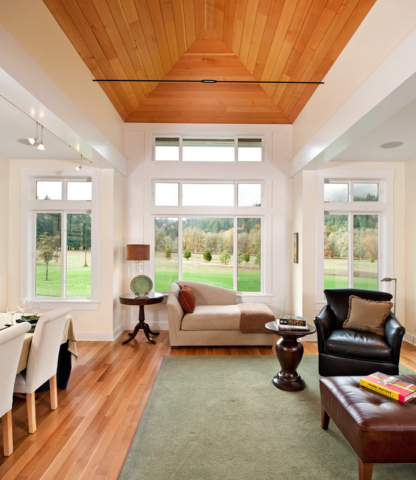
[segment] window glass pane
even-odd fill
[[[324,289],[341,288],[348,288],[348,215],[324,215]]]
[[[67,182],[67,200],[77,200],[88,201],[92,200],[92,182],[74,182],[70,181],[72,182]]]
[[[179,138],[165,138],[161,137],[155,139],[155,160],[160,161],[179,161]]]
[[[172,283],[178,281],[178,218],[155,218],[155,272],[154,287],[155,291],[168,292]]]
[[[38,213],[36,216],[36,296],[61,297],[61,214],[55,213]]]
[[[238,232],[237,236],[238,254],[237,260],[238,266],[237,289],[240,292],[261,292],[261,218],[238,218]]]
[[[182,184],[182,202],[183,206],[234,206],[234,184]]]
[[[238,206],[261,206],[261,202],[262,186],[261,184],[238,184]]]
[[[182,276],[183,280],[189,280],[201,282],[226,288],[233,289],[233,268],[234,220],[231,218],[187,218],[182,220]]]
[[[155,183],[155,206],[178,206],[178,196],[179,188],[178,183]]]
[[[62,182],[58,181],[36,181],[37,185],[36,198],[39,200],[62,200]]]
[[[353,219],[354,227],[354,247],[353,278],[353,284],[354,288],[370,290],[378,290],[378,215],[354,215]]]
[[[329,184],[327,182],[324,186],[324,202],[345,202],[349,201],[348,194],[348,184]]]
[[[262,161],[262,139],[238,139],[238,161]]]
[[[91,214],[67,214],[67,297],[91,297]]]
[[[183,161],[197,161],[220,162],[233,162],[235,158],[235,145],[233,139],[183,139]]]
[[[369,184],[359,183],[355,183],[353,189],[354,194],[353,199],[355,201],[379,201],[379,186],[377,183]]]

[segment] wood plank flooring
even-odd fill
[[[48,392],[40,394],[36,404],[38,431],[32,435],[28,433],[26,405],[23,400],[14,400],[13,412],[14,454],[9,458],[2,457],[3,447],[0,443],[0,479],[5,480],[36,480],[40,479],[101,480],[117,479],[142,414],[162,360],[165,355],[275,355],[274,349],[249,347],[214,348],[206,347],[171,349],[167,332],[162,332],[153,346],[141,335],[128,345],[120,345],[125,338],[125,333],[114,342],[78,342],[79,360],[72,373],[68,391],[58,390],[59,408],[51,412]],[[402,363],[416,372],[416,348],[404,342],[402,352]],[[318,354],[316,342],[304,342],[305,355]]]

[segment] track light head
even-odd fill
[[[79,171],[81,170],[83,165],[82,160],[83,162],[83,157],[81,153],[81,164],[76,167],[75,166],[75,170]]]
[[[38,150],[44,151],[45,149],[45,147],[43,143],[43,127],[41,124],[41,140],[37,148],[38,148]]]
[[[36,138],[32,137],[28,138],[29,143],[33,146],[37,142],[38,138],[38,127],[39,125],[37,121],[36,124]]]

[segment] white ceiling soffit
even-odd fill
[[[416,99],[416,31],[415,29],[367,79],[329,120],[291,160],[290,173],[292,177],[304,169],[317,169],[326,163],[332,160],[369,133],[411,102]]]
[[[351,161],[404,162],[416,157],[416,99],[379,126],[374,129],[363,138],[343,151],[340,155],[336,156],[333,160],[339,162]],[[380,148],[380,145],[389,142],[402,142],[403,144],[396,148]]]
[[[115,168],[123,175],[127,176],[127,160],[123,155],[70,99],[8,32],[4,27],[0,25],[0,85],[0,94],[6,98],[30,116],[41,123],[54,134],[79,151],[96,165],[102,168]]]

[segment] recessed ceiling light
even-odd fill
[[[387,149],[396,148],[402,146],[404,142],[398,141],[394,141],[392,142],[388,142],[381,145],[380,144],[380,148]]]

